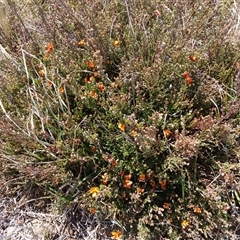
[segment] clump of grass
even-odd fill
[[[23,184],[30,182],[46,190],[63,209],[75,202],[101,220],[108,219],[117,223],[112,233],[106,232],[107,237],[133,239],[216,239],[237,237],[239,194],[238,184],[239,158],[239,100],[238,53],[239,41],[233,41],[236,17],[235,5],[221,1],[199,1],[183,3],[177,1],[147,2],[114,1],[109,3],[102,1],[95,3],[86,0],[80,3],[76,1],[45,1],[39,5],[28,3],[24,8],[14,1],[9,1],[12,22],[8,45],[3,46],[6,51],[2,63],[1,114],[3,124],[1,130],[4,153],[17,156],[14,172],[5,170],[10,177],[22,177]],[[10,169],[8,162],[3,168]]]

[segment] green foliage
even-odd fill
[[[229,197],[227,185],[234,189],[234,183],[239,179],[235,173],[240,169],[236,164],[239,160],[239,129],[238,125],[240,104],[236,94],[236,74],[234,69],[239,57],[238,53],[239,43],[233,44],[229,26],[234,27],[234,18],[229,18],[233,6],[221,1],[188,1],[183,4],[177,1],[100,1],[94,4],[90,1],[64,1],[60,3],[50,0],[38,5],[29,3],[30,15],[26,17],[19,6],[12,3],[11,8],[19,12],[19,18],[11,19],[16,26],[11,28],[9,48],[10,58],[4,62],[1,70],[4,74],[0,96],[2,107],[2,123],[7,127],[1,127],[1,141],[7,143],[2,147],[9,155],[13,154],[13,149],[19,149],[19,161],[27,165],[29,171],[18,171],[26,180],[36,182],[60,203],[64,205],[75,201],[88,210],[94,208],[100,219],[109,218],[120,221],[122,237],[127,239],[225,239],[232,236],[232,226],[236,225],[229,209],[234,205],[239,205],[239,190],[235,189],[233,197]],[[32,20],[33,27],[27,26],[28,19]],[[15,37],[19,45],[13,48]],[[26,155],[31,158],[30,162],[24,159]],[[19,24],[24,31],[18,29]]]

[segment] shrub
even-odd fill
[[[1,65],[2,79],[1,98],[2,138],[4,155],[15,156],[16,160],[1,166],[10,179],[21,175],[24,183],[33,183],[42,188],[64,209],[77,202],[77,207],[88,210],[102,221],[109,219],[117,224],[111,238],[143,239],[225,239],[238,235],[239,213],[238,165],[239,161],[239,82],[236,65],[239,60],[239,42],[234,40],[234,23],[237,16],[234,10],[234,4],[218,1],[165,1],[161,2],[101,1],[44,1],[40,4],[28,2],[24,4],[9,0],[11,29],[7,34],[1,34],[3,57]]]

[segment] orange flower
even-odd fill
[[[165,180],[159,180],[159,184],[161,185],[161,189],[164,190],[166,190],[166,185],[167,181]]]
[[[167,222],[171,224],[173,221],[172,217],[171,219],[170,217]]]
[[[186,82],[189,86],[193,81],[193,80],[189,73],[186,71],[183,73],[183,76],[186,80]]]
[[[183,220],[181,224],[181,225],[183,229],[187,228],[190,224],[187,220]]]
[[[122,239],[122,235],[121,231],[117,230],[118,231],[112,231],[111,234],[112,235],[111,239],[116,240]]]
[[[170,209],[170,203],[164,202],[163,207],[165,209]]]
[[[98,78],[100,76],[99,72],[95,71],[93,74],[94,77]]]
[[[116,167],[118,163],[116,160],[112,160],[112,162],[111,163],[113,167]]]
[[[187,77],[186,80],[187,85],[189,85],[193,83],[193,79],[191,77]]]
[[[125,175],[124,178],[125,179],[126,179],[130,180],[132,176],[131,174],[127,174],[129,175]]]
[[[126,188],[131,188],[133,183],[132,181],[128,179],[124,179],[123,187]]]
[[[183,77],[186,78],[190,77],[190,76],[189,72],[185,71],[183,74]]]
[[[94,153],[97,149],[94,145],[91,149]]]
[[[118,124],[117,124],[119,129],[124,132],[126,130],[126,126],[119,122]]]
[[[228,211],[230,207],[228,206],[230,205],[225,205],[224,207],[223,205],[223,210],[224,212]]]
[[[137,193],[139,193],[140,194],[144,192],[144,189],[138,186],[137,189]]]
[[[130,174],[126,175],[124,177],[123,187],[126,188],[131,188],[133,183],[130,179],[131,179],[132,175]]]
[[[76,138],[72,141],[74,141],[74,144],[79,145],[82,143],[82,142],[80,138]]]
[[[146,181],[146,175],[144,174],[140,174],[139,177],[139,181]]]
[[[95,99],[97,99],[98,95],[95,91],[91,90],[90,92],[90,96]]]
[[[198,207],[193,207],[194,214],[195,213],[202,213],[202,209]]]
[[[48,86],[51,87],[52,87],[53,84],[52,81],[47,81]]]
[[[44,55],[44,60],[47,60],[49,58],[49,54],[46,52]]]
[[[43,69],[40,69],[42,70],[38,70],[40,71],[38,72],[41,77],[44,77],[45,75],[45,73]]]
[[[156,182],[153,180],[151,180],[149,181],[152,188],[155,189],[156,187]]]
[[[110,60],[108,59],[107,58],[104,62],[105,65],[109,65],[110,64]]]
[[[59,182],[59,178],[55,178],[54,181],[55,184],[58,184]]]
[[[195,62],[196,62],[197,59],[196,56],[192,55],[189,56],[190,61]]]
[[[46,44],[45,49],[49,55],[53,50],[54,48],[52,43],[47,43],[47,46]]]
[[[114,82],[111,82],[110,85],[110,86],[115,89],[119,86]]]
[[[64,93],[64,87],[61,87],[58,89],[59,93]]]
[[[169,136],[170,138],[171,132],[169,129],[165,129],[164,131],[164,135],[168,138]]]
[[[92,75],[89,79],[90,82],[93,82],[95,79],[94,75],[93,77]]]
[[[102,92],[104,92],[105,89],[103,84],[101,82],[97,84],[98,89]]]
[[[154,176],[154,171],[150,170],[151,171],[148,171],[147,175],[147,179],[152,179]]]
[[[109,184],[108,183],[108,177],[107,173],[104,173],[102,176],[102,183],[105,185]]]
[[[91,61],[86,62],[87,67],[92,70],[96,67],[95,66],[94,62],[90,60]]]
[[[95,208],[91,207],[93,208],[90,208],[90,212],[93,214],[97,213],[96,212]]]
[[[84,81],[85,83],[90,82],[88,78],[86,77],[85,76]]]
[[[119,40],[115,40],[113,43],[114,46],[116,47],[120,46],[120,41]]]
[[[86,78],[88,77],[84,78],[84,82],[86,83],[90,83],[95,79],[92,75],[90,78]]]
[[[154,12],[153,12],[156,17],[160,16],[160,12],[158,10],[154,10]]]
[[[138,134],[137,133],[134,129],[132,132],[131,130],[130,136],[134,137]]]
[[[82,48],[85,46],[85,41],[84,40],[80,40],[78,43],[78,46]]]
[[[120,173],[119,173],[122,178],[124,175],[124,171],[120,171]]]
[[[89,191],[89,193],[93,196],[91,197],[96,197],[99,193],[100,191],[98,187],[91,187]]]

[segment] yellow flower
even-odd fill
[[[122,235],[121,231],[118,230],[116,231],[111,232],[112,238],[110,239],[117,240],[122,239]]]
[[[99,194],[100,190],[98,187],[91,187],[89,191],[89,193],[93,196],[91,197],[95,197]]]
[[[190,224],[187,220],[183,220],[181,224],[181,225],[183,229],[187,228]]]
[[[119,122],[118,124],[117,124],[119,129],[124,132],[126,130],[126,126]]]

